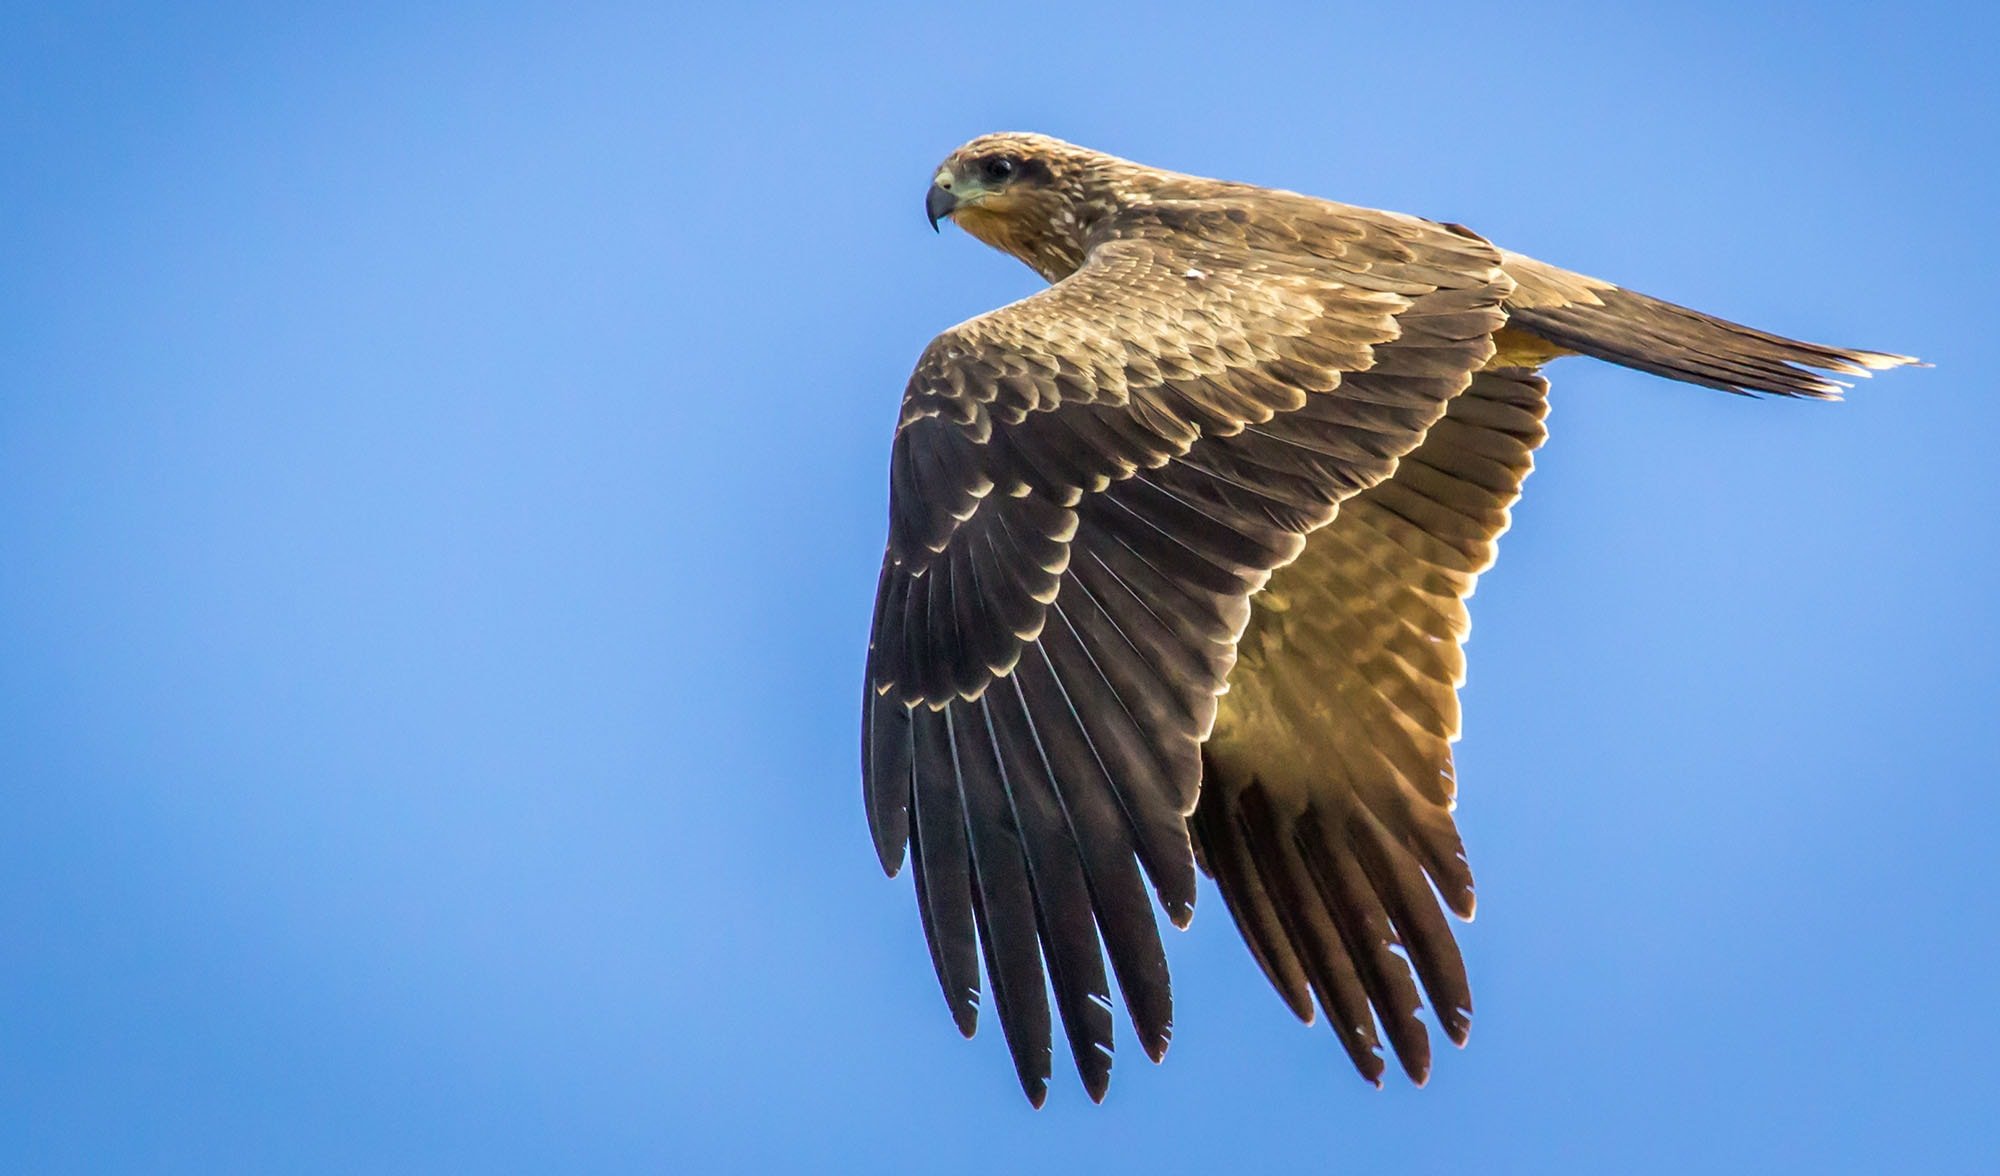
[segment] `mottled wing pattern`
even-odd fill
[[[1363,1077],[1380,1082],[1378,1022],[1412,1080],[1424,1081],[1431,1061],[1428,1035],[1417,1015],[1420,985],[1446,1035],[1462,1045],[1469,1025],[1470,991],[1462,962],[1438,899],[1463,918],[1473,914],[1472,882],[1453,819],[1452,744],[1460,730],[1457,688],[1465,681],[1461,643],[1470,632],[1466,603],[1479,573],[1490,565],[1536,448],[1544,440],[1545,380],[1524,370],[1481,372],[1389,479],[1344,503],[1332,524],[1312,534],[1298,559],[1275,572],[1257,598],[1206,755],[1208,770],[1194,824],[1197,848],[1258,962],[1295,1014],[1310,1022],[1316,1000]]]
[[[925,352],[909,385],[891,459],[891,523],[869,652],[863,738],[864,793],[879,856],[893,874],[909,844],[921,917],[950,1012],[968,1036],[976,1023],[981,963],[1024,1089],[1039,1104],[1051,1071],[1050,985],[1087,1092],[1101,1098],[1111,1066],[1107,954],[1144,1049],[1158,1059],[1171,1033],[1171,996],[1145,878],[1177,924],[1188,919],[1196,888],[1187,828],[1200,780],[1200,755],[1255,592],[1348,497],[1386,478],[1488,357],[1510,282],[1487,244],[1419,220],[1314,204],[1317,215],[1266,226],[1246,202],[1150,206],[1056,286],[945,333]]]

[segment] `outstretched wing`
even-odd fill
[[[1460,1045],[1469,1027],[1470,993],[1460,956],[1438,900],[1465,919],[1473,913],[1472,881],[1451,813],[1455,789],[1450,744],[1458,737],[1469,597],[1478,574],[1490,565],[1536,448],[1545,439],[1546,381],[1526,371],[1502,369],[1480,372],[1390,479],[1353,498],[1258,595],[1206,755],[1208,770],[1193,827],[1201,856],[1264,972],[1297,1015],[1310,1022],[1316,998],[1362,1076],[1380,1083],[1377,1020],[1413,1081],[1424,1081],[1431,1061],[1428,1034],[1417,1016],[1420,983],[1438,1023]]]
[[[1386,478],[1488,357],[1510,282],[1487,243],[1410,217],[1250,198],[1150,206],[1056,286],[943,334],[923,355],[907,389],[891,462],[891,519],[868,660],[862,761],[868,814],[883,867],[894,874],[910,842],[921,916],[947,1002],[962,1033],[975,1028],[980,955],[1023,1088],[1039,1105],[1051,1070],[1047,971],[1084,1086],[1097,1099],[1108,1085],[1111,1039],[1107,954],[1145,1050],[1157,1060],[1172,1029],[1169,981],[1140,866],[1176,924],[1188,919],[1196,890],[1187,826],[1200,781],[1200,742],[1209,734],[1253,594],[1348,497]]]

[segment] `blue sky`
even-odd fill
[[[1992,1170],[2000,910],[1993,888],[2000,512],[1992,317],[2000,94],[1987,52],[2000,27],[1987,6],[1823,6],[1746,14],[1738,6],[1226,5],[1157,4],[1132,13],[914,3],[847,13],[651,6],[10,7],[0,26],[0,959],[0,1169],[25,1172],[908,1171],[1364,1169],[1424,1171]],[[888,433],[910,363],[937,330],[1032,290],[1029,271],[920,215],[929,171],[960,140],[1000,128],[1041,130],[1160,165],[1463,221],[1513,248],[1772,329],[1935,360],[1860,388],[1844,406],[1746,401],[1573,359],[1554,368],[1553,437],[1476,607],[1460,815],[1480,887],[1480,919],[1461,933],[1479,1005],[1470,1048],[1441,1057],[1429,1089],[1366,1089],[1323,1027],[1300,1028],[1259,978],[1212,889],[1171,950],[1180,1015],[1166,1066],[1125,1051],[1103,1108],[1063,1075],[1042,1113],[1022,1101],[996,1031],[959,1041],[935,991],[906,880],[879,876],[858,802],[855,696],[883,520]]]

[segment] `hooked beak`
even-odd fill
[[[935,232],[939,231],[938,224],[940,220],[949,216],[958,206],[958,198],[948,189],[934,183],[928,191],[925,203],[925,209],[928,221]]]

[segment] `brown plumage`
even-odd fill
[[[1050,288],[946,331],[925,350],[906,391],[891,458],[891,518],[868,659],[862,758],[868,818],[884,868],[897,873],[907,846],[932,959],[959,1030],[974,1031],[983,971],[1025,1091],[1038,1106],[1046,1094],[1055,1015],[1092,1099],[1107,1089],[1113,1037],[1108,975],[1115,975],[1143,1049],[1158,1061],[1172,1032],[1171,988],[1147,884],[1177,926],[1192,917],[1196,862],[1215,879],[1248,945],[1289,1007],[1306,1021],[1322,1009],[1363,1077],[1379,1082],[1385,1036],[1412,1080],[1423,1082],[1431,1060],[1421,1003],[1454,1043],[1466,1040],[1471,992],[1444,910],[1470,917],[1473,884],[1451,815],[1467,596],[1488,565],[1544,432],[1546,383],[1532,369],[1561,354],[1584,354],[1731,392],[1834,398],[1842,386],[1827,377],[1914,362],[1906,357],[1803,343],[1728,323],[1498,249],[1464,227],[1156,170],[1041,136],[1004,133],[967,143],[938,170],[926,208],[1034,267]]]

